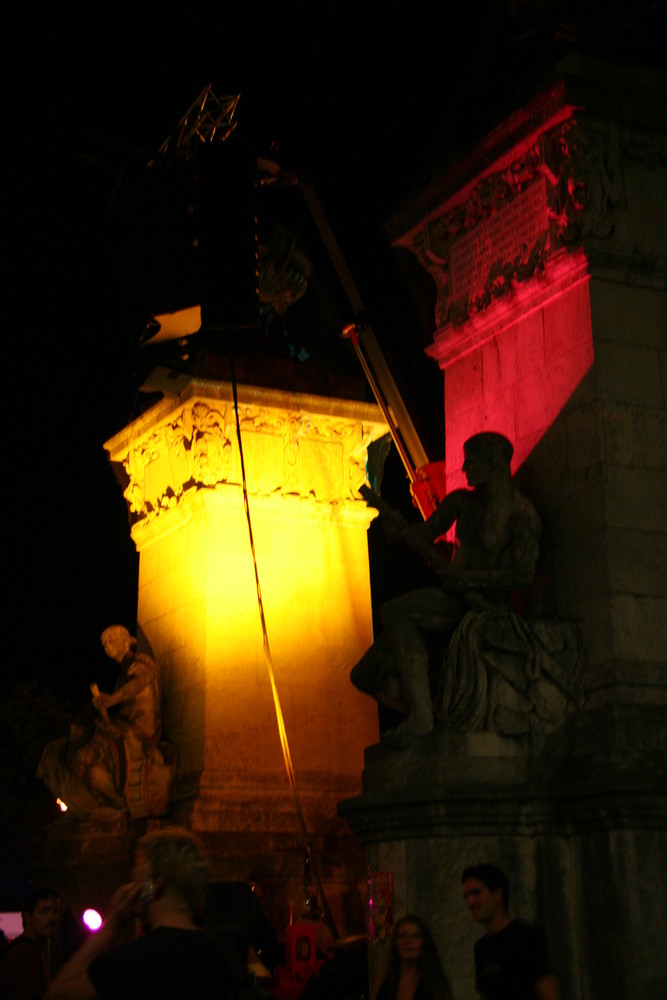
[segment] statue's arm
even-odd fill
[[[536,511],[531,506],[517,515],[513,526],[512,543],[511,547],[513,563],[516,570],[518,587],[529,587],[533,582],[538,562],[540,549],[541,523]]]
[[[401,541],[402,533],[408,522],[407,518],[398,510],[387,503],[368,486],[362,485],[358,491],[364,498],[368,505],[378,510],[381,518],[384,531],[390,541],[395,542]]]
[[[110,695],[110,704],[118,704],[129,701],[133,701],[144,689],[148,683],[147,679],[140,677],[135,677],[124,684]]]
[[[512,518],[510,543],[496,566],[485,568],[467,568],[463,559],[451,564],[435,542],[444,535],[458,518],[469,499],[469,491],[453,491],[443,501],[431,517],[421,524],[410,525],[403,530],[403,538],[430,564],[441,583],[462,590],[488,588],[510,591],[530,586],[533,581],[539,554],[540,521],[533,508],[520,509]]]
[[[432,568],[440,581],[455,584],[458,580],[458,572],[444,553],[436,545],[437,540],[443,537],[452,526],[459,516],[462,497],[466,491],[454,491],[445,497],[430,517],[425,522],[407,525],[402,532],[404,541],[414,549]]]
[[[150,678],[145,676],[143,672],[132,677],[111,694],[102,692],[93,697],[93,706],[99,710],[107,709],[115,705],[135,700],[140,693],[147,687],[150,682]]]

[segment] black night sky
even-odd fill
[[[39,25],[18,24],[8,35],[7,52],[16,49],[18,58],[6,94],[5,160],[9,168],[5,190],[11,245],[4,332],[6,382],[11,390],[5,454],[6,533],[12,555],[8,577],[12,650],[4,665],[3,696],[31,678],[68,700],[86,700],[89,682],[112,683],[98,634],[115,621],[135,626],[137,558],[130,538],[125,505],[102,445],[140,411],[139,383],[154,366],[170,360],[137,346],[145,325],[141,293],[114,219],[129,177],[142,168],[209,82],[217,96],[239,93],[238,126],[255,150],[289,170],[308,172],[368,308],[376,315],[388,349],[411,354],[400,362],[411,378],[430,435],[441,411],[430,361],[424,363],[423,348],[429,334],[428,300],[417,300],[382,233],[381,224],[444,161],[469,147],[526,95],[537,80],[572,49],[638,65],[661,65],[665,3],[589,4],[584,17],[575,3],[539,4],[473,0],[453,16],[450,4],[435,14],[431,4],[392,0],[384,4],[254,5],[252,16],[230,8],[211,15],[188,8],[171,21],[140,25],[138,12],[113,8],[82,19],[53,12],[39,15]],[[317,275],[345,314],[345,302],[325,261]],[[396,463],[396,492],[409,502],[407,482]],[[310,245],[317,270],[323,248]]]

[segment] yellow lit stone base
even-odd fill
[[[132,535],[140,555],[138,606],[139,639],[148,643],[161,670],[164,737],[176,747],[173,816],[203,833],[214,852],[221,878],[229,878],[230,858],[238,877],[256,881],[259,869],[301,871],[305,852],[283,757],[261,621],[253,555],[244,500],[242,468],[231,385],[193,382],[176,398],[161,401],[106,445],[112,461],[123,468],[128,503],[134,519]],[[352,688],[348,672],[372,641],[367,532],[373,513],[359,496],[369,443],[388,432],[377,406],[239,386],[238,398],[248,503],[269,648],[293,766],[312,841],[330,852],[325,866],[335,882],[355,852],[348,830],[336,815],[337,801],[359,793],[364,748],[378,740],[376,705]],[[301,893],[298,884],[282,887],[276,898]]]

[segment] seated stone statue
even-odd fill
[[[101,817],[110,813],[129,813],[132,817],[163,816],[167,811],[173,771],[170,747],[161,741],[160,691],[157,666],[151,656],[136,653],[136,641],[123,626],[113,625],[102,633],[101,640],[107,655],[119,665],[119,674],[112,694],[100,692],[96,684],[91,685],[92,702],[95,718],[93,726],[71,725],[68,736],[47,744],[36,773],[67,806],[69,815],[78,818]]]
[[[528,622],[513,611],[493,611],[469,612],[455,631],[441,660],[441,669],[434,691],[434,713],[437,724],[454,731],[490,731],[506,737],[532,736],[538,738],[561,725],[570,713],[583,705],[584,695],[581,679],[581,646],[578,625],[573,622],[536,621]]]
[[[551,633],[539,658],[535,651],[540,642],[514,612],[510,594],[532,585],[539,555],[540,520],[531,502],[514,487],[509,466],[514,448],[504,436],[489,432],[473,436],[465,443],[463,470],[471,488],[452,491],[424,523],[410,525],[401,514],[387,507],[366,488],[361,491],[369,502],[379,507],[390,536],[403,539],[425,558],[435,573],[439,586],[423,588],[385,602],[379,612],[384,631],[351,671],[351,680],[359,690],[408,715],[405,721],[382,737],[389,745],[399,748],[433,729],[435,720],[458,730],[491,729],[500,732],[513,727],[512,735],[531,730],[534,708],[531,691],[552,723],[562,720],[563,701],[569,706],[581,700],[577,681],[578,655],[569,656],[568,666],[554,665],[546,682],[528,684],[531,662],[552,663],[553,657],[546,649],[573,648],[571,635]],[[454,546],[446,548],[439,542],[455,524]],[[508,644],[514,655],[511,666],[496,650]],[[431,653],[434,638],[441,651],[434,668]],[[513,711],[521,717],[508,721]]]

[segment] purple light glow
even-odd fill
[[[82,921],[87,928],[92,932],[95,932],[99,930],[103,923],[102,916],[95,910],[90,908],[85,910],[82,916]]]

